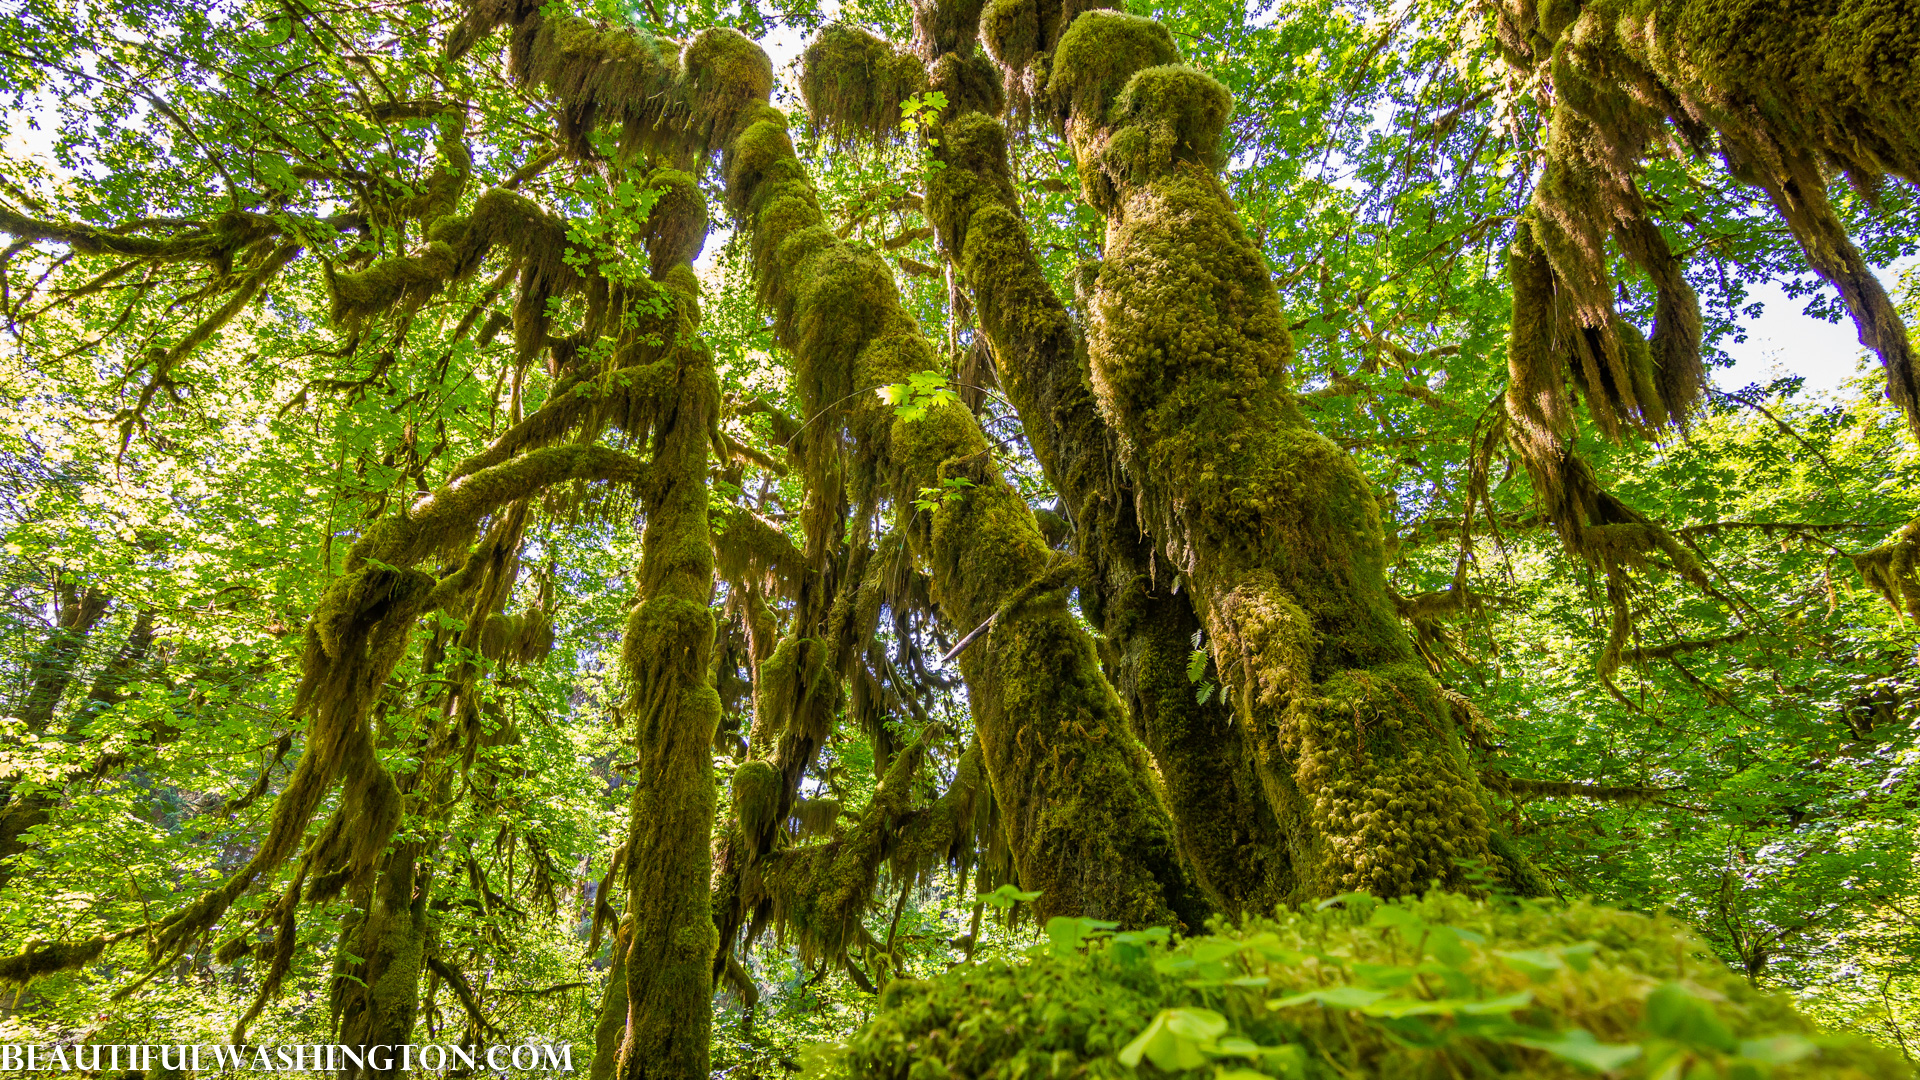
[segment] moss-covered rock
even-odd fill
[[[1294,911],[1168,944],[1163,933],[1107,934],[1080,920],[1056,920],[1025,962],[965,965],[931,981],[897,981],[886,990],[880,1012],[845,1044],[815,1049],[806,1080],[1013,1080],[1026,1077],[1125,1078],[1168,1077],[1413,1080],[1479,1077],[1686,1077],[1866,1080],[1910,1075],[1898,1058],[1848,1037],[1819,1032],[1782,997],[1756,990],[1710,955],[1674,921],[1581,903],[1563,907],[1477,901],[1433,893],[1424,899],[1384,903],[1356,894],[1331,909]]]

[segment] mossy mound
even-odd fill
[[[1820,1033],[1783,998],[1755,990],[1711,955],[1676,922],[1582,903],[1566,906],[1490,902],[1434,892],[1423,899],[1384,903],[1355,893],[1327,910],[1301,910],[1169,944],[1165,930],[1113,935],[1091,920],[1055,919],[1027,962],[963,965],[935,980],[897,980],[883,993],[880,1013],[847,1043],[816,1049],[806,1080],[1013,1080],[1018,1077],[1099,1078],[1208,1077],[1214,1080],[1517,1077],[1887,1078],[1911,1075],[1898,1058],[1850,1037]]]

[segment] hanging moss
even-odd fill
[[[821,29],[801,56],[800,90],[805,100],[812,129],[843,145],[858,142],[880,144],[901,139],[902,102],[927,90],[927,70],[920,58],[898,49],[861,28],[835,22]]]
[[[1920,623],[1920,521],[1911,522],[1885,543],[1866,552],[1851,556],[1851,561],[1863,580],[1897,610]]]
[[[331,300],[330,318],[336,325],[353,328],[390,309],[411,311],[444,289],[472,275],[495,246],[503,247],[521,268],[513,323],[523,361],[545,346],[549,299],[575,293],[588,280],[568,261],[567,224],[542,211],[531,199],[497,187],[483,194],[465,217],[442,217],[428,231],[428,241],[419,254],[387,260],[359,273],[341,273],[326,267],[326,282]]]
[[[1569,4],[1509,0],[1498,12],[1496,36],[1509,60],[1531,75],[1550,70],[1555,95],[1545,174],[1534,198],[1535,231],[1553,266],[1557,285],[1574,298],[1573,319],[1589,341],[1587,364],[1607,369],[1614,383],[1590,398],[1597,424],[1609,435],[1663,423],[1631,384],[1628,351],[1615,330],[1609,239],[1647,276],[1659,297],[1651,346],[1663,422],[1681,424],[1700,393],[1699,320],[1696,303],[1636,184],[1645,160],[1660,143],[1673,140],[1701,156],[1718,147],[1735,177],[1761,188],[1800,243],[1811,265],[1838,289],[1854,317],[1862,343],[1877,352],[1887,370],[1889,394],[1920,433],[1920,384],[1907,329],[1827,200],[1825,167],[1835,164],[1867,192],[1889,173],[1920,183],[1920,101],[1909,74],[1920,60],[1920,38],[1893,0],[1828,0],[1811,4],[1762,6],[1711,0],[1606,0]]]
[[[720,576],[727,581],[742,585],[754,584],[782,595],[791,595],[806,567],[804,555],[776,525],[747,510],[731,509],[715,523],[715,545]]]
[[[758,836],[773,824],[778,815],[781,790],[780,773],[764,760],[748,760],[736,769],[731,786],[732,810],[737,827],[748,836]]]
[[[516,665],[534,663],[545,658],[551,651],[555,638],[551,614],[543,609],[533,608],[516,614],[494,614],[484,623],[479,642],[479,651],[487,659]]]
[[[980,0],[912,0],[915,52],[923,58],[931,60],[948,54],[970,54],[974,52],[984,1]]]

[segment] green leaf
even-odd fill
[[[1423,1015],[1496,1015],[1509,1013],[1529,1006],[1533,1000],[1531,990],[1493,999],[1444,999],[1428,1000],[1401,998],[1387,998],[1361,1007],[1357,1010],[1366,1016],[1401,1017]]]
[[[1200,1067],[1207,1063],[1208,1057],[1204,1048],[1226,1032],[1228,1025],[1224,1017],[1210,1010],[1181,1008],[1161,1010],[1143,1032],[1119,1051],[1116,1058],[1123,1064],[1136,1068],[1143,1058],[1162,1070],[1169,1072]]]
[[[1010,883],[1002,885],[996,889],[979,897],[980,901],[990,906],[1001,909],[1009,909],[1021,902],[1032,902],[1043,894],[1038,891],[1021,891]]]
[[[1668,982],[1660,985],[1647,997],[1646,1028],[1654,1035],[1697,1047],[1732,1053],[1739,1048],[1738,1042],[1710,1004],[1680,982]]]
[[[1640,1056],[1642,1048],[1636,1045],[1604,1044],[1597,1041],[1585,1030],[1576,1028],[1552,1037],[1508,1037],[1506,1041],[1512,1044],[1543,1051],[1569,1062],[1597,1072],[1603,1072],[1618,1068]]]
[[[1560,956],[1552,950],[1532,950],[1496,951],[1495,955],[1505,962],[1508,967],[1527,976],[1536,982],[1545,982],[1567,966]]]
[[[1743,1040],[1739,1043],[1738,1052],[1741,1057],[1769,1065],[1782,1065],[1791,1064],[1816,1052],[1817,1047],[1809,1040],[1797,1035],[1786,1034],[1751,1040]]]
[[[1346,1009],[1358,1009],[1388,997],[1387,992],[1351,986],[1340,986],[1300,994],[1268,1002],[1268,1008],[1274,1010],[1310,1003],[1317,1003],[1329,1008]]]
[[[1045,930],[1055,956],[1065,956],[1074,953],[1082,943],[1104,931],[1110,931],[1118,927],[1118,922],[1082,917],[1054,916],[1047,921]]]

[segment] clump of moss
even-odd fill
[[[924,58],[934,58],[953,53],[972,53],[977,38],[984,0],[912,0],[915,51]]]
[[[1087,136],[1108,123],[1108,110],[1134,75],[1144,69],[1176,64],[1180,57],[1170,32],[1156,20],[1129,15],[1120,11],[1091,11],[1074,20],[1058,42],[1048,86],[1057,115]]]
[[[109,943],[105,937],[94,937],[74,942],[29,942],[21,953],[0,958],[0,982],[22,986],[39,976],[78,969],[98,959]]]
[[[814,132],[824,132],[838,144],[893,142],[901,138],[902,103],[927,89],[927,69],[921,58],[899,49],[863,29],[836,22],[823,28],[802,54],[800,88],[807,105],[809,122]]]
[[[479,650],[486,659],[513,664],[537,663],[551,652],[555,638],[551,613],[539,608],[531,608],[516,614],[497,613],[488,618],[482,629],[479,641]]]
[[[710,227],[706,201],[692,173],[669,169],[657,169],[648,174],[646,185],[658,193],[658,200],[650,211],[647,227],[647,252],[654,276],[661,279],[689,264],[700,254]]]
[[[939,978],[890,984],[876,1016],[843,1045],[816,1048],[806,1080],[878,1080],[912,1076],[1002,1080],[1035,1075],[1099,1077],[1258,1075],[1310,1080],[1521,1076],[1557,1080],[1594,1075],[1733,1075],[1795,1080],[1862,1080],[1906,1074],[1897,1058],[1853,1038],[1820,1033],[1783,998],[1754,990],[1672,921],[1578,903],[1567,907],[1494,904],[1436,892],[1418,900],[1383,903],[1355,893],[1333,909],[1289,911],[1168,944],[1163,934],[1107,934],[1075,920],[1056,920],[1025,962],[961,965]]]
[[[969,113],[997,115],[1003,111],[1006,102],[1001,73],[990,59],[982,52],[971,51],[964,53],[950,52],[940,55],[929,68],[928,81],[930,89],[939,91],[946,96],[948,106],[943,115],[963,115]]]
[[[1037,103],[1045,102],[1054,53],[1071,26],[1085,11],[1119,7],[1113,0],[989,0],[980,13],[980,38],[1005,75],[1010,118],[1017,124],[1024,124]]]

